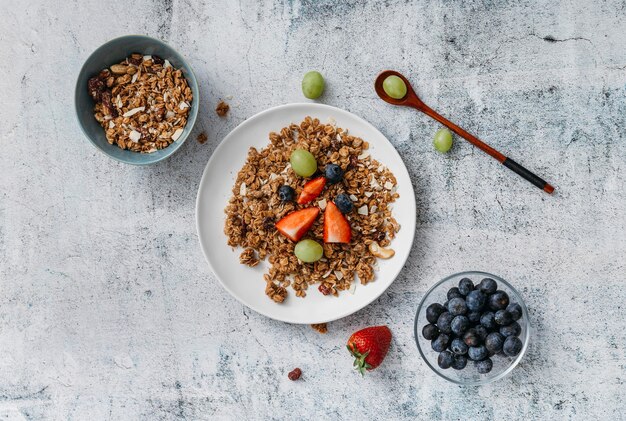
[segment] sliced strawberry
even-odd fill
[[[274,225],[277,230],[288,238],[294,241],[299,241],[306,232],[310,229],[319,213],[319,208],[315,207],[311,207],[292,212],[284,217]]]
[[[326,177],[319,177],[310,181],[305,184],[301,193],[297,201],[298,204],[304,204],[308,203],[320,195],[326,183]]]
[[[325,243],[349,243],[351,239],[351,231],[349,223],[345,217],[333,202],[329,202],[326,207],[324,215],[324,219],[323,238]]]

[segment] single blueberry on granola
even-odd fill
[[[353,205],[352,201],[349,197],[349,196],[344,193],[339,193],[335,198],[334,202],[340,211],[344,214],[350,213],[353,209]]]
[[[284,202],[290,202],[295,200],[296,194],[295,190],[291,187],[287,185],[283,185],[279,188],[278,193],[278,195],[281,201]]]
[[[344,173],[342,169],[339,165],[334,164],[330,164],[326,165],[325,172],[325,176],[329,183],[336,183],[340,182],[343,178]]]

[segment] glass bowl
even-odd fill
[[[460,385],[483,385],[501,379],[512,371],[518,364],[523,357],[528,347],[530,332],[530,326],[527,308],[519,293],[508,282],[497,276],[489,273],[477,271],[467,271],[451,275],[436,283],[424,296],[418,307],[414,325],[414,334],[418,349],[424,361],[435,373],[447,380]],[[444,369],[440,368],[437,363],[438,353],[431,348],[431,341],[422,337],[422,327],[429,323],[426,318],[426,308],[433,303],[444,303],[447,299],[446,295],[448,290],[453,287],[457,287],[460,280],[466,277],[470,279],[477,285],[483,278],[493,278],[498,284],[498,289],[508,293],[510,303],[518,303],[522,309],[522,317],[517,321],[521,327],[520,339],[523,345],[522,349],[516,357],[508,357],[501,353],[492,357],[493,367],[488,374],[479,374],[470,359],[464,370]]]

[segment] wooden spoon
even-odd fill
[[[497,160],[502,164],[544,191],[550,194],[554,192],[554,187],[541,178],[519,164],[501,153],[479,139],[453,123],[442,116],[428,106],[417,96],[408,80],[401,74],[395,71],[389,70],[385,70],[377,76],[375,83],[375,89],[380,98],[389,103],[395,105],[411,107],[422,112],[441,123],[452,131]],[[395,99],[386,94],[383,88],[383,81],[388,77],[393,75],[397,76],[403,80],[407,88],[407,93],[402,99]]]

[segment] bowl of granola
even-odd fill
[[[190,66],[181,55],[160,40],[138,35],[128,35],[107,42],[92,53],[84,64],[78,76],[75,91],[75,109],[79,125],[85,135],[95,147],[115,160],[136,165],[146,165],[158,162],[168,157],[180,148],[192,130],[198,112],[199,96],[197,81]]]
[[[196,223],[202,250],[217,279],[228,292],[245,305],[266,316],[286,322],[308,324],[324,323],[352,314],[372,302],[390,286],[406,262],[412,245],[416,221],[415,197],[408,172],[400,156],[391,143],[375,127],[353,114],[331,106],[310,103],[284,105],[267,110],[244,121],[221,142],[206,167],[199,188],[196,206]],[[311,159],[312,167],[301,166]]]

